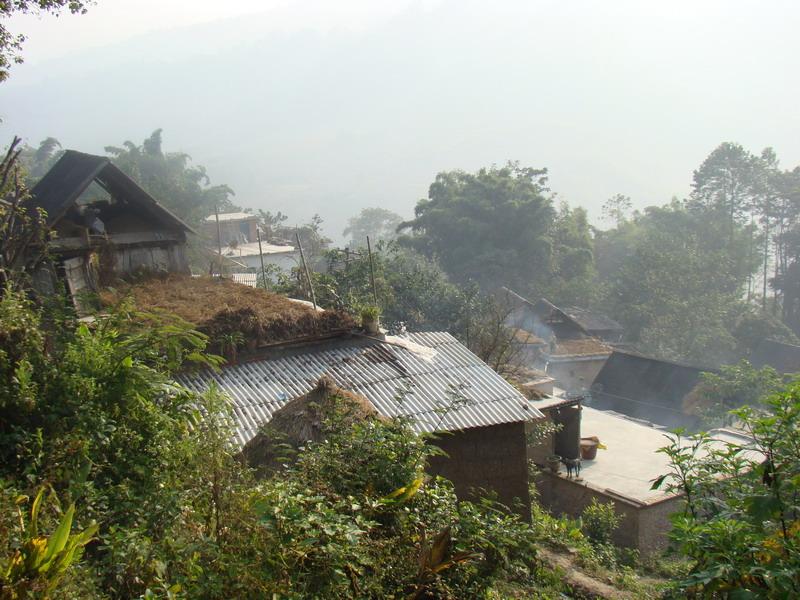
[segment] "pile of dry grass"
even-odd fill
[[[307,306],[274,293],[218,278],[171,275],[161,278],[153,278],[107,290],[100,295],[105,304],[113,304],[130,295],[137,309],[144,311],[166,311],[177,315],[195,325],[198,330],[208,335],[214,344],[220,344],[222,340],[240,333],[243,344],[252,348],[269,344],[317,336],[354,328],[356,324],[348,314],[334,311],[317,312]]]
[[[370,418],[380,418],[372,404],[364,397],[338,387],[330,377],[323,375],[311,392],[290,401],[272,415],[270,422],[262,427],[258,434],[246,444],[242,451],[243,459],[262,476],[277,470],[281,465],[292,462],[298,449],[309,442],[317,442],[324,439],[326,431],[325,426],[326,419],[336,416],[338,422],[345,427]]]

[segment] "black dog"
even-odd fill
[[[568,478],[578,477],[580,475],[581,467],[581,459],[579,458],[572,459],[562,458],[562,463],[566,466]]]

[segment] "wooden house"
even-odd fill
[[[63,278],[69,291],[79,306],[80,291],[94,290],[118,277],[143,272],[190,273],[185,248],[188,233],[195,233],[190,227],[163,206],[112,163],[108,158],[68,150],[32,190],[31,207],[45,210],[47,225],[51,231],[49,250],[52,268],[38,273],[35,278],[36,285],[42,292],[54,289],[55,277]]]

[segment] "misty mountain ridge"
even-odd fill
[[[384,206],[408,217],[438,171],[460,168],[471,170],[512,159],[527,165],[550,168],[552,189],[573,204],[586,206],[597,218],[601,202],[616,192],[627,193],[640,205],[659,203],[688,191],[687,174],[721,138],[749,139],[747,122],[731,127],[731,115],[752,99],[741,95],[710,114],[698,105],[722,99],[729,74],[724,63],[702,83],[691,70],[676,76],[689,60],[715,62],[720,56],[689,57],[690,48],[673,47],[637,52],[637,42],[652,36],[667,42],[673,28],[685,25],[676,20],[654,23],[652,31],[609,32],[614,13],[595,21],[580,8],[550,6],[548,22],[540,21],[535,7],[485,9],[471,3],[456,12],[451,2],[432,9],[414,7],[373,27],[356,30],[265,30],[269,14],[243,17],[144,35],[110,46],[20,68],[2,90],[4,125],[8,136],[21,133],[31,145],[52,134],[66,146],[93,153],[129,139],[139,144],[155,128],[164,127],[165,150],[184,150],[207,169],[213,183],[229,183],[242,206],[285,212],[298,222],[320,212],[329,235],[339,236],[348,218],[366,206]],[[686,102],[686,91],[674,82],[716,87],[719,98],[706,92],[679,124],[670,122],[676,101]],[[758,133],[774,142],[787,137],[762,123]],[[718,40],[718,53],[724,54],[726,40]]]

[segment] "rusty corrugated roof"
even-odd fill
[[[384,341],[368,338],[351,338],[292,349],[275,356],[225,367],[219,372],[206,371],[178,376],[178,382],[197,392],[206,390],[213,383],[232,399],[237,441],[242,446],[253,437],[261,425],[269,421],[273,413],[292,399],[309,392],[323,374],[330,375],[339,386],[365,396],[383,416],[402,416],[410,418],[412,427],[418,432],[451,431],[544,418],[542,413],[518,391],[448,333],[411,333],[400,337],[389,337]],[[454,399],[461,399],[454,408],[446,410]]]

